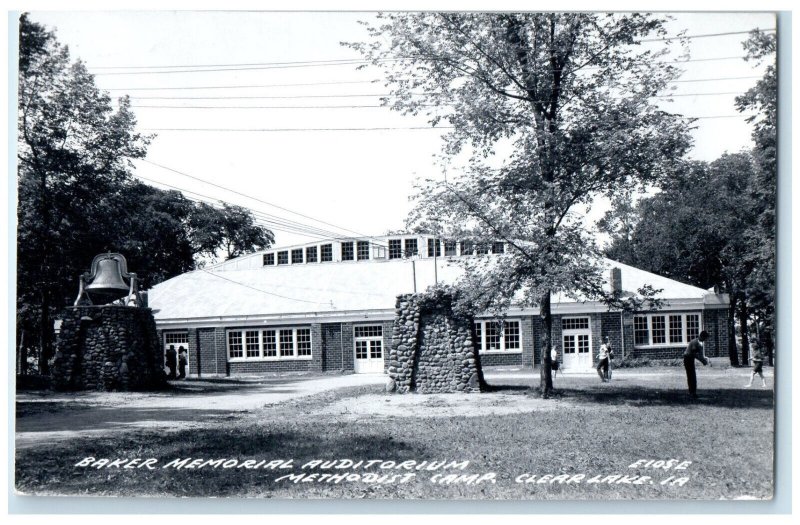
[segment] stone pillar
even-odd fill
[[[401,393],[478,392],[485,388],[478,352],[474,346],[473,321],[472,316],[458,315],[453,309],[454,298],[452,292],[439,289],[423,294],[398,295],[389,356],[389,382],[386,390]]]
[[[52,372],[54,388],[61,390],[118,390],[123,391],[157,389],[166,385],[166,378],[162,365],[162,349],[151,310],[146,308],[113,305],[68,307],[64,312],[62,325],[56,345],[56,352]]]

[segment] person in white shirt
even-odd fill
[[[596,367],[598,374],[603,382],[608,382],[609,365],[610,359],[614,356],[607,336],[603,338],[603,343],[600,347],[598,355],[598,363]]]

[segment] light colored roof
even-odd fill
[[[421,258],[413,261],[404,259],[288,265],[224,271],[198,270],[175,277],[156,286],[149,293],[149,303],[158,321],[226,317],[330,314],[370,310],[390,310],[394,308],[397,294],[414,292],[416,278],[416,291],[423,291],[437,280],[441,283],[455,283],[463,273],[462,268],[443,257],[436,260],[436,277],[434,271],[434,258]],[[658,296],[669,299],[697,299],[702,304],[707,291],[609,260],[603,260],[606,277],[613,266],[622,269],[622,286],[625,291],[634,291],[646,283],[663,292]],[[553,303],[575,303],[571,299],[561,295],[554,295]]]

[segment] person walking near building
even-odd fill
[[[701,331],[697,338],[692,339],[688,345],[683,355],[684,365],[686,372],[689,394],[693,399],[697,399],[697,382],[695,364],[695,358],[705,365],[710,365],[710,361],[704,356],[704,347],[703,343],[708,339],[709,334],[705,331]]]
[[[766,382],[763,373],[763,357],[760,350],[756,350],[751,359],[753,364],[753,369],[751,374],[749,383],[744,387],[747,388],[751,387],[754,379],[756,375],[760,376],[762,384],[762,388],[766,388]]]
[[[609,341],[607,336],[603,338],[603,343],[600,347],[598,355],[598,362],[596,369],[600,377],[602,382],[609,382],[609,364],[610,360],[613,355]]]
[[[169,370],[168,379],[176,379],[176,375],[177,355],[174,345],[170,345],[169,349],[166,352],[166,365]]]
[[[186,349],[181,345],[178,350],[178,368],[179,372],[178,379],[186,379],[186,369],[188,362],[188,354]]]

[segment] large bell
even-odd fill
[[[85,288],[94,303],[101,304],[104,302],[111,302],[127,295],[128,295],[130,287],[123,279],[121,266],[119,261],[114,258],[104,258],[97,261],[96,274],[91,282]]]
[[[74,305],[85,304],[86,300],[91,304],[107,304],[127,296],[129,297],[125,304],[139,305],[137,274],[127,272],[127,263],[124,257],[118,253],[109,253],[96,256],[92,262],[91,271],[80,276],[80,287],[78,296]]]

